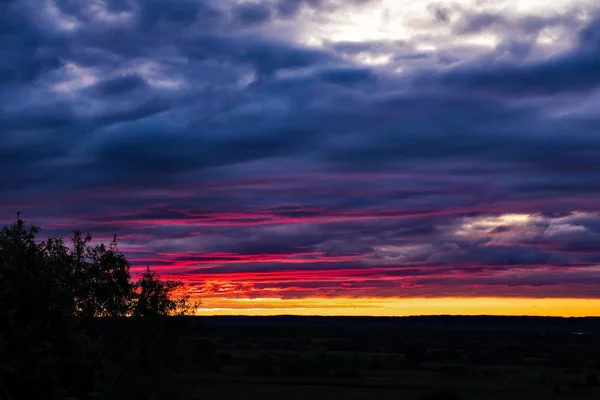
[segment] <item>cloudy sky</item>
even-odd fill
[[[26,220],[41,226],[45,235],[68,235],[76,226],[103,240],[117,233],[135,272],[149,264],[164,276],[184,280],[193,296],[204,300],[207,312],[248,313],[272,312],[387,314],[411,307],[413,313],[472,311],[476,304],[484,312],[525,312],[526,307],[555,308],[570,301],[583,313],[600,314],[600,9],[597,0],[263,0],[0,0],[0,220],[8,223],[19,210]]]

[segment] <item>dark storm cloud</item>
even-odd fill
[[[236,9],[236,17],[242,25],[252,25],[268,21],[271,17],[271,9],[262,4],[254,3],[247,3],[243,4]]]
[[[96,90],[99,96],[110,96],[121,95],[139,88],[143,88],[147,86],[147,84],[140,76],[134,75],[124,75],[102,81],[91,90]]]
[[[550,253],[534,248],[527,248],[520,246],[512,246],[476,246],[465,249],[463,254],[455,256],[444,257],[449,261],[459,264],[469,264],[467,263],[477,264],[502,266],[521,265],[529,265],[533,266],[542,265],[569,265],[569,257]]]
[[[527,15],[523,17],[510,17],[499,13],[483,12],[473,12],[475,13],[464,12],[454,27],[457,32],[462,34],[467,33],[474,33],[484,31],[491,29],[499,29],[504,31],[508,31],[516,28],[520,33],[529,34],[537,34],[545,28],[554,27],[580,27],[581,23],[577,16],[577,9],[568,13],[564,13],[547,16]]]
[[[600,23],[592,19],[584,27],[573,12],[563,16],[514,18],[507,15],[472,13],[439,8],[431,11],[436,24],[447,26],[457,35],[518,30],[524,38],[507,35],[496,48],[484,51],[453,44],[439,50],[423,50],[410,41],[380,40],[349,42],[326,40],[320,48],[293,39],[296,31],[282,32],[278,24],[302,28],[303,9],[316,14],[377,3],[362,1],[288,0],[245,3],[153,0],[120,2],[28,1],[0,2],[0,192],[5,221],[17,210],[52,234],[66,234],[75,226],[104,238],[119,232],[136,266],[149,264],[178,269],[192,268],[193,279],[239,273],[287,273],[296,288],[325,287],[334,293],[347,272],[361,281],[366,295],[417,277],[444,280],[449,273],[465,277],[527,268],[540,272],[553,267],[571,274],[567,284],[582,284],[581,268],[600,263],[600,227],[597,202],[600,159],[598,106]],[[569,30],[577,39],[567,48],[544,54],[534,40],[546,26]],[[486,226],[486,219],[521,213],[534,215],[527,223],[500,220]],[[364,55],[389,57],[389,65],[371,65],[357,60]],[[511,285],[493,275],[482,286]],[[520,285],[537,285],[541,277],[525,276]],[[544,278],[559,287],[563,275],[557,274]],[[324,274],[327,282],[315,282],[310,275]]]
[[[30,22],[26,16],[26,10],[20,2],[1,2],[0,7],[0,61],[0,85],[7,85],[18,88],[18,85],[28,83],[48,72],[60,67],[61,63],[59,58],[52,51],[49,41],[45,39],[41,30]]]
[[[446,83],[450,86],[459,87],[464,90],[483,91],[510,95],[545,96],[554,95],[566,92],[593,91],[600,83],[600,59],[596,52],[585,49],[579,49],[575,52],[565,54],[546,60],[535,62],[529,62],[522,65],[504,64],[497,65],[490,69],[488,65],[474,66],[470,69],[459,69],[443,74],[441,78],[442,83]]]
[[[574,5],[559,13],[551,11],[537,14],[506,12],[508,10],[500,11],[483,11],[481,7],[469,7],[455,3],[445,4],[440,3],[428,5],[428,10],[435,24],[450,26],[456,34],[470,34],[484,32],[497,31],[509,36],[516,35],[537,35],[546,28],[580,29],[585,24],[581,16],[588,11],[594,13],[598,10],[590,10],[580,6]]]
[[[366,81],[373,80],[375,77],[373,73],[369,69],[361,68],[340,68],[336,69],[322,71],[320,75],[325,81],[344,85],[349,85]]]

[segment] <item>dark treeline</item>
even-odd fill
[[[176,346],[169,342],[163,326],[164,317],[171,315],[185,315],[196,307],[188,298],[174,298],[173,294],[183,284],[175,281],[163,281],[149,267],[137,282],[132,282],[129,262],[118,249],[116,236],[109,246],[92,244],[91,235],[83,236],[80,231],[75,231],[68,247],[61,238],[51,238],[40,242],[35,240],[40,228],[26,225],[19,217],[16,222],[0,230],[0,399],[110,399],[125,398],[129,399],[176,398],[175,387],[168,383],[173,363],[169,361],[169,371],[163,365],[163,360],[175,356]],[[108,317],[112,320],[128,316],[126,324],[99,324],[99,317]]]

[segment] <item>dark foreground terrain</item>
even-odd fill
[[[505,399],[600,399],[600,319],[515,318],[481,317],[359,318],[277,317],[272,318],[184,317],[198,306],[185,299],[172,296],[183,283],[162,279],[150,268],[136,281],[131,279],[129,262],[119,250],[116,236],[108,246],[92,243],[92,237],[75,230],[69,247],[60,237],[37,242],[38,229],[18,218],[15,223],[0,229],[0,400],[163,400],[214,399],[406,399],[410,400]]]
[[[600,319],[587,318],[581,319],[478,317],[361,318],[244,317],[172,318],[166,324],[174,345],[186,354],[173,367],[179,371],[177,381],[185,388],[186,398],[194,399],[364,399],[600,399]]]

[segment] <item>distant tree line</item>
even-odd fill
[[[166,340],[160,329],[162,317],[189,314],[198,306],[187,297],[175,298],[174,293],[182,286],[182,282],[161,280],[157,274],[148,268],[137,282],[132,281],[129,262],[119,250],[116,236],[108,246],[103,244],[93,245],[91,236],[76,230],[71,239],[71,246],[67,246],[61,238],[52,238],[39,242],[35,238],[41,230],[35,226],[27,226],[20,217],[16,222],[0,229],[0,399],[49,399],[120,398],[126,394],[130,398],[164,398],[151,377],[153,366],[159,368],[159,360],[152,359],[157,345]],[[129,323],[125,329],[98,330],[98,317],[132,317],[136,324]],[[135,388],[123,389],[128,385]]]

